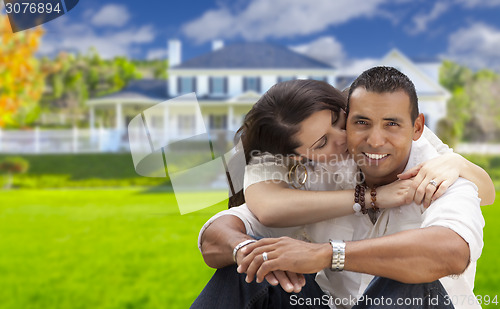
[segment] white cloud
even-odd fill
[[[341,64],[345,59],[346,55],[344,50],[342,44],[333,37],[329,36],[321,37],[313,41],[306,44],[291,46],[290,48],[295,51],[306,55],[312,58],[337,66]]]
[[[429,23],[437,19],[449,9],[449,4],[444,2],[436,2],[430,13],[426,13],[420,14],[413,17],[414,26],[408,29],[409,33],[414,34],[420,33],[426,31]]]
[[[188,37],[198,43],[202,43],[217,38],[226,39],[240,37],[249,40],[262,40],[268,38],[278,38],[293,37],[299,35],[306,35],[322,31],[330,26],[344,23],[355,18],[379,16],[385,14],[378,8],[388,0],[359,1],[354,6],[351,0],[339,0],[335,1],[327,0],[306,1],[300,0],[254,0],[245,8],[231,11],[228,7],[222,5],[217,9],[207,11],[202,16],[183,25],[182,32]]]
[[[109,4],[102,7],[91,19],[91,23],[96,26],[107,26],[122,27],[128,22],[130,18],[130,14],[126,6],[122,5],[114,4]]]
[[[485,7],[491,7],[500,6],[500,0],[456,0],[457,2],[458,3],[468,8]]]
[[[476,23],[469,26],[469,27],[460,29],[450,35],[447,52],[446,57],[467,65],[473,68],[489,68],[499,70],[500,68],[500,53],[498,52],[500,49],[500,29],[498,29],[483,23]]]
[[[167,49],[163,49],[162,48],[158,49],[152,49],[148,51],[146,58],[147,60],[166,59],[168,54],[167,51]]]
[[[111,58],[115,56],[123,56],[132,57],[138,53],[137,45],[152,42],[155,38],[156,34],[152,26],[148,25],[139,27],[130,27],[118,30],[104,30],[100,29],[96,31],[90,24],[72,22],[69,18],[63,16],[46,25],[46,33],[43,38],[39,53],[43,55],[53,55],[62,50],[66,51],[86,53],[91,47],[95,47],[103,58]]]

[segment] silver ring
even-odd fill
[[[433,186],[437,187],[437,182],[433,179],[432,178],[429,182],[429,184],[433,185]]]
[[[268,257],[267,252],[264,252],[262,253],[263,261],[267,261],[268,259]]]

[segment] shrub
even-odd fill
[[[0,172],[7,174],[7,180],[5,184],[5,188],[9,189],[12,187],[13,179],[13,174],[17,174],[26,173],[29,168],[29,162],[21,157],[7,157],[2,161],[0,163]]]

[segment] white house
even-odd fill
[[[91,127],[95,126],[96,110],[111,109],[114,121],[108,119],[107,123],[112,123],[115,129],[123,132],[130,119],[154,104],[192,92],[196,93],[203,117],[196,117],[191,104],[171,106],[154,120],[151,126],[168,130],[169,140],[181,139],[191,134],[203,123],[208,130],[224,130],[235,131],[239,128],[246,113],[264,92],[277,82],[294,79],[316,79],[325,81],[339,88],[345,88],[360,72],[350,71],[350,75],[342,75],[345,71],[293,51],[285,47],[267,43],[247,42],[224,46],[223,41],[215,41],[211,52],[183,62],[181,42],[177,40],[170,40],[168,48],[170,65],[166,87],[158,81],[152,80],[135,81],[121,92],[100,98],[89,100]],[[396,67],[410,77],[415,84],[419,98],[420,111],[426,116],[426,123],[434,131],[439,120],[446,115],[446,103],[451,94],[438,83],[440,61],[415,62],[397,50],[392,50],[376,64]],[[98,123],[105,123],[101,118]]]
[[[95,127],[96,123],[113,123],[115,129],[123,131],[130,119],[154,104],[192,92],[196,93],[202,116],[197,118],[191,103],[170,105],[168,109],[157,115],[150,127],[166,130],[171,140],[181,139],[195,132],[201,121],[208,131],[217,130],[237,131],[245,115],[264,92],[277,82],[295,79],[316,79],[335,84],[335,68],[329,65],[295,52],[285,47],[266,43],[242,43],[224,46],[221,40],[214,42],[213,49],[210,53],[182,62],[181,57],[181,42],[172,39],[169,43],[169,67],[167,85],[163,97],[157,96],[162,92],[161,85],[156,81],[134,81],[125,89],[118,93],[96,99],[89,100],[91,127]],[[114,118],[105,120],[96,116],[104,110],[114,110]],[[148,95],[147,87],[150,82],[151,95]],[[153,96],[154,91],[157,95]]]
[[[283,46],[260,42],[244,42],[225,46],[222,41],[214,41],[211,52],[182,62],[182,46],[179,40],[170,40],[168,44],[169,58],[168,81],[160,80],[134,80],[122,91],[88,101],[90,125],[89,131],[73,129],[65,139],[72,141],[68,147],[60,147],[69,151],[128,151],[127,127],[129,122],[143,111],[160,103],[188,93],[195,92],[199,104],[177,102],[166,107],[148,119],[149,130],[162,130],[163,142],[170,142],[192,136],[203,126],[209,131],[217,130],[236,131],[240,126],[245,115],[262,94],[277,82],[295,79],[315,79],[327,82],[340,89],[347,87],[360,73],[350,68],[338,68],[303,55]],[[451,95],[438,83],[440,61],[413,61],[397,50],[392,50],[374,65],[385,65],[395,67],[407,75],[415,84],[419,100],[420,111],[425,115],[427,125],[435,131],[437,122],[446,115],[446,104]],[[25,139],[35,141],[35,148],[39,152],[52,152],[55,148],[47,132],[39,129]],[[8,138],[8,132],[0,133],[0,151],[18,151],[14,144],[19,137]],[[194,110],[199,106],[202,116]],[[86,137],[80,140],[81,135]]]

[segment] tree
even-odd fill
[[[86,110],[85,102],[90,98],[97,97],[114,92],[118,91],[127,85],[130,80],[140,78],[140,75],[132,61],[122,57],[117,57],[107,60],[102,59],[95,48],[91,48],[86,54],[70,54],[62,52],[53,59],[44,58],[42,62],[45,69],[48,72],[46,81],[52,90],[44,94],[42,101],[45,110],[51,110],[56,111],[61,114],[65,114],[73,119],[73,125],[76,125],[77,117],[83,114]]]
[[[440,122],[438,126],[438,135],[449,142],[457,142],[462,140],[469,141],[498,141],[500,133],[500,95],[500,78],[498,74],[490,70],[484,69],[474,72],[468,68],[450,61],[444,61],[441,68],[440,75],[440,83],[448,89],[453,94],[447,105],[447,119]]]
[[[464,140],[485,142],[488,141],[495,141],[500,131],[500,106],[498,103],[500,100],[500,79],[496,73],[486,70],[482,70],[475,73],[473,80],[466,85],[466,90],[471,100],[472,104],[470,104],[471,111],[470,112],[471,116],[466,124],[466,129],[464,133]]]
[[[441,66],[440,73],[440,82],[444,87],[453,92],[458,88],[463,88],[468,81],[472,78],[473,72],[469,68],[462,66],[457,63],[450,61],[444,60]]]
[[[26,116],[31,117],[36,108],[44,88],[44,76],[39,67],[39,63],[34,55],[38,48],[43,31],[40,27],[34,29],[16,33],[12,33],[8,19],[5,15],[0,14],[0,127],[10,124],[14,124],[23,125],[23,121]]]

